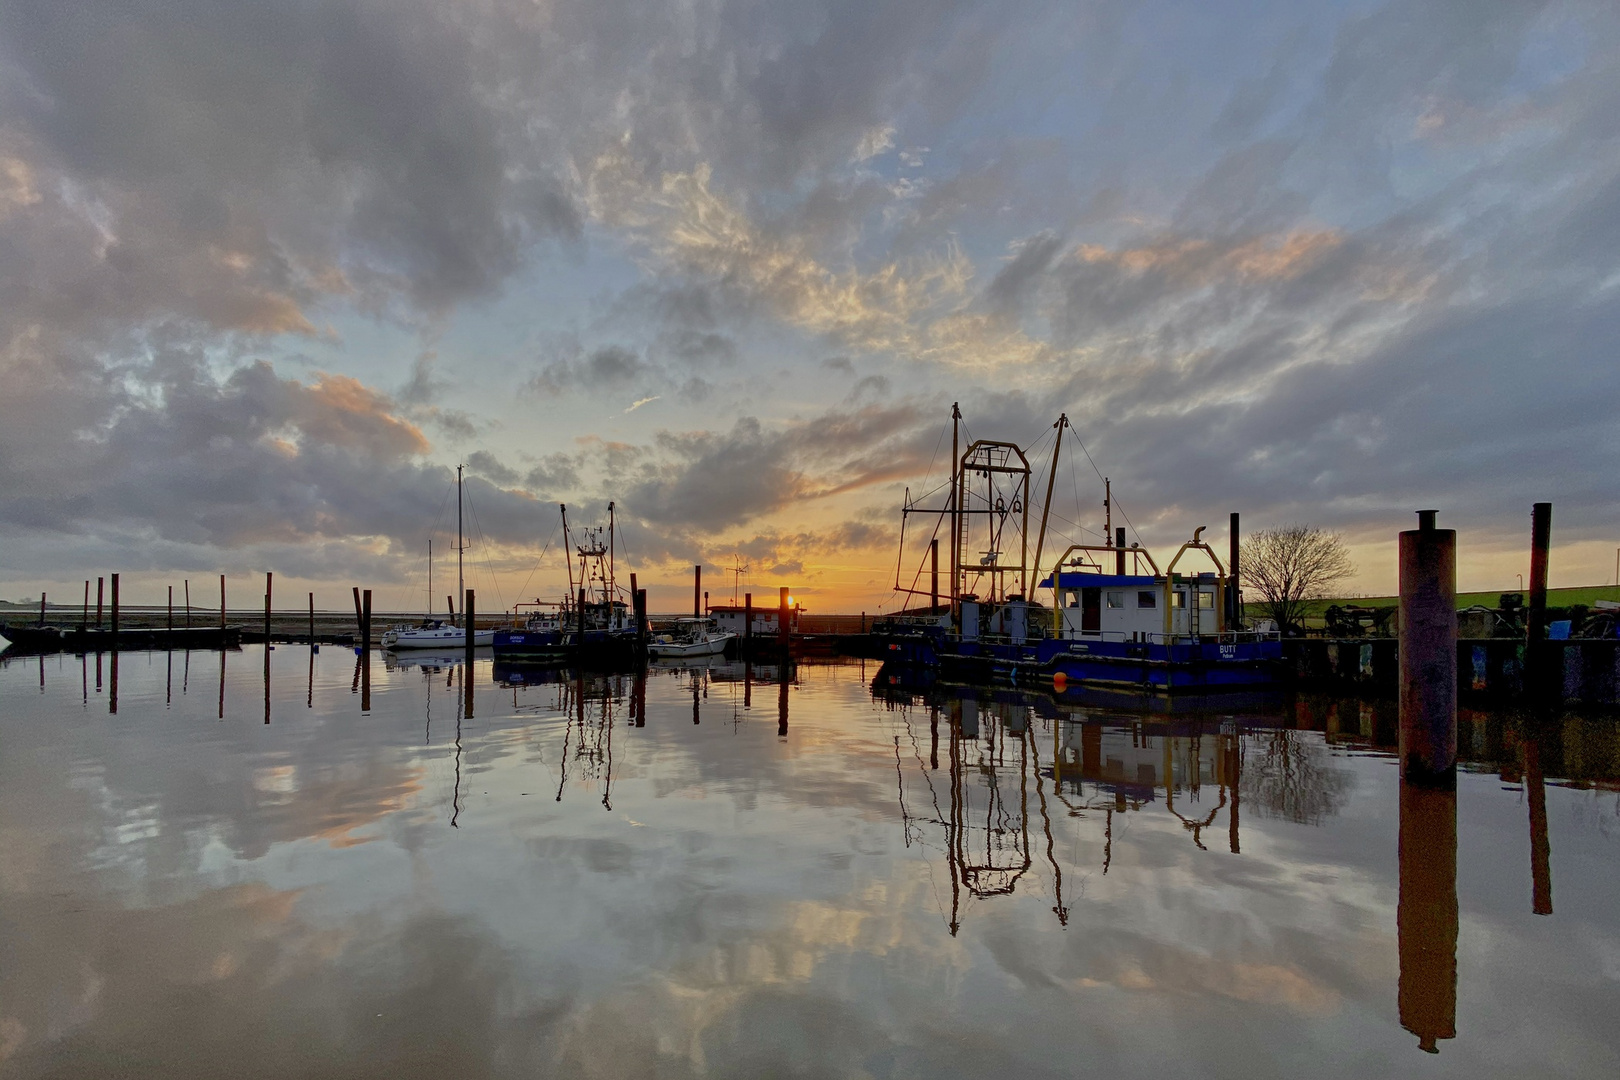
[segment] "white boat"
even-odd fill
[[[442,621],[431,620],[419,626],[390,628],[382,637],[382,645],[388,649],[434,649],[445,650],[464,649],[466,645],[466,631],[462,628],[450,625]],[[496,630],[474,630],[474,647],[492,646]]]
[[[655,658],[682,658],[721,655],[729,643],[737,637],[735,633],[719,630],[713,619],[690,617],[677,620],[675,629],[671,632],[658,635],[648,642],[648,654]]]
[[[381,642],[385,649],[394,650],[415,649],[464,650],[467,644],[465,628],[455,624],[453,606],[450,612],[450,623],[432,617],[433,596],[432,575],[433,564],[431,536],[428,541],[427,584],[428,613],[423,622],[415,626],[398,626],[390,628],[382,635]],[[457,465],[457,536],[458,592],[465,602],[466,595],[462,564],[465,549],[462,516],[462,465]],[[493,628],[485,630],[474,628],[472,645],[476,647],[493,646],[496,632]]]

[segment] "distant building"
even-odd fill
[[[744,605],[723,604],[710,606],[709,613],[721,630],[744,635],[747,614]],[[764,607],[757,605],[752,609],[753,625],[752,633],[756,636],[774,637],[779,634],[778,608],[774,606]],[[789,633],[797,633],[801,608],[796,602],[789,611]]]

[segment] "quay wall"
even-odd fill
[[[1398,640],[1391,638],[1333,640],[1332,639],[1287,639],[1283,644],[1286,667],[1300,686],[1333,686],[1392,694],[1398,692]],[[1562,700],[1573,705],[1620,706],[1620,639],[1575,639],[1543,642]],[[1460,638],[1457,643],[1458,690],[1464,697],[1517,698],[1525,694],[1525,641],[1511,638]]]

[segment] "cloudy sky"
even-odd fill
[[[1163,549],[1238,509],[1249,527],[1303,520],[1341,530],[1353,544],[1361,592],[1393,587],[1393,536],[1427,506],[1459,530],[1463,587],[1513,587],[1524,568],[1530,502],[1554,501],[1554,585],[1613,581],[1617,518],[1620,285],[1620,9],[1610,1],[1251,3],[696,0],[665,6],[609,0],[78,0],[2,0],[0,41],[0,596],[78,595],[83,577],[120,569],[138,601],[185,577],[266,572],[337,607],[355,582],[402,606],[422,595],[425,546],[452,546],[454,464],[467,463],[481,604],[561,591],[556,502],[587,525],[615,499],[631,566],[654,584],[654,609],[679,605],[696,560],[728,597],[735,554],[756,593],[786,584],[819,611],[891,607],[899,504],[947,472],[950,403],[960,400],[971,436],[1036,442],[1065,411],[1093,460],[1070,456],[1059,473],[1060,539],[1101,527],[1101,470],[1145,544]]]

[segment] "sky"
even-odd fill
[[[376,588],[382,607],[424,607],[429,538],[438,586],[453,579],[455,465],[467,466],[468,574],[485,610],[564,591],[558,503],[576,527],[604,522],[612,500],[624,558],[662,610],[685,604],[695,562],[716,600],[788,586],[811,611],[891,610],[921,563],[915,542],[896,560],[902,500],[934,492],[949,474],[950,407],[960,401],[967,437],[1033,443],[1039,493],[1059,413],[1069,416],[1048,544],[1096,540],[1106,474],[1136,540],[1168,555],[1201,524],[1221,546],[1230,510],[1250,529],[1303,521],[1342,533],[1358,567],[1345,592],[1383,594],[1395,588],[1395,534],[1430,506],[1459,534],[1459,587],[1506,590],[1527,570],[1530,504],[1553,501],[1553,585],[1612,583],[1616,570],[1620,297],[1620,9],[1611,2],[1198,3],[956,0],[628,3],[611,0],[293,0],[273,5],[215,0],[0,0],[0,596],[78,598],[84,579],[119,570],[128,602],[161,601],[166,585],[230,574],[254,597],[267,570],[285,593],[342,608],[352,584]]]

